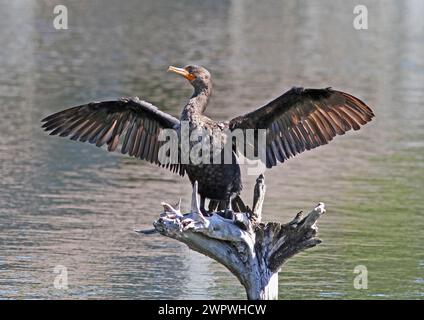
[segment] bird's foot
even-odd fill
[[[224,218],[232,220],[234,220],[234,211],[232,209],[228,209],[228,208],[224,210]]]
[[[203,215],[203,216],[208,217],[209,217],[213,214],[204,208],[200,208],[200,210]]]

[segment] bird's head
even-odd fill
[[[183,68],[179,68],[172,66],[169,67],[168,70],[169,71],[176,73],[182,76],[187,79],[190,83],[196,90],[203,89],[210,89],[211,85],[211,76],[208,70],[200,66],[194,65],[189,65]]]

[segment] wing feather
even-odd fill
[[[261,108],[242,116],[232,119],[229,123],[230,130],[241,129],[266,129],[266,167],[271,167],[307,150],[329,143],[337,135],[342,135],[351,129],[358,130],[375,116],[373,111],[361,100],[347,93],[328,88],[324,89],[313,89],[293,88]]]
[[[180,123],[175,117],[161,111],[149,103],[135,98],[126,98],[114,101],[95,102],[70,108],[48,116],[42,120],[42,127],[52,135],[58,135],[63,137],[70,136],[70,139],[93,144],[99,147],[107,145],[107,150],[112,152],[119,150],[122,154],[126,154],[158,164],[182,175],[185,173],[184,166],[178,163],[173,165],[161,164],[158,158],[159,149],[163,142],[159,140],[159,133],[164,129],[170,129],[178,127]]]

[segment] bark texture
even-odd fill
[[[161,234],[184,243],[190,248],[211,258],[222,264],[235,275],[245,288],[248,299],[261,300],[278,299],[278,273],[282,265],[291,257],[301,251],[315,246],[321,242],[317,237],[317,230],[316,222],[325,211],[324,203],[319,203],[311,212],[304,217],[300,211],[291,222],[284,224],[274,222],[262,223],[262,209],[266,188],[263,175],[259,175],[255,186],[252,210],[248,206],[245,213],[235,213],[232,220],[224,218],[223,212],[214,212],[209,216],[204,216],[199,209],[199,198],[197,192],[197,183],[194,184],[192,196],[191,212],[182,215],[179,205],[173,206],[162,202],[164,209],[159,219],[153,223],[155,230]]]

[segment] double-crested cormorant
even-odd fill
[[[221,139],[228,131],[252,129],[265,129],[266,135],[265,147],[266,165],[269,169],[302,152],[327,143],[337,135],[341,135],[351,129],[357,130],[373,118],[373,111],[363,102],[350,94],[328,88],[324,89],[313,89],[293,88],[259,109],[225,122],[217,122],[204,115],[212,89],[210,73],[203,67],[192,65],[183,68],[169,67],[169,70],[185,77],[194,88],[194,92],[182,112],[179,119],[161,111],[150,103],[134,98],[125,98],[114,101],[93,102],[61,111],[42,119],[44,129],[52,135],[69,136],[73,140],[92,143],[102,147],[106,143],[110,152],[119,149],[123,153],[154,163],[178,173],[182,176],[186,173],[192,183],[198,180],[198,188],[201,199],[201,209],[204,210],[205,198],[220,202],[227,208],[231,208],[231,200],[241,192],[242,186],[239,165],[236,160],[237,146],[233,146],[232,160],[230,164],[202,163],[204,164],[182,163],[180,156],[175,164],[161,163],[159,156],[159,149],[162,143],[159,138],[159,134],[162,129],[175,129],[180,134],[182,121],[188,121],[190,132],[197,129],[204,129],[216,138]]]

